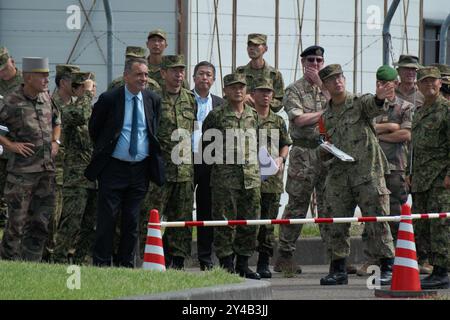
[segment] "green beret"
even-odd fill
[[[324,52],[324,48],[320,46],[313,45],[305,49],[300,55],[301,57],[305,57],[311,55],[319,56],[323,56]]]
[[[252,43],[258,45],[263,45],[267,43],[267,35],[263,34],[255,33],[253,33],[248,35],[248,39],[247,43]]]
[[[392,81],[397,80],[398,75],[397,71],[393,68],[387,65],[382,65],[384,66],[379,67],[376,73],[376,76],[377,80],[384,81]]]
[[[165,69],[179,67],[186,67],[185,61],[183,55],[166,55],[162,57],[162,61],[161,66]]]
[[[323,81],[330,77],[334,75],[340,74],[344,74],[343,73],[341,65],[337,64],[330,64],[319,71],[319,76],[322,81]]]
[[[0,47],[0,70],[3,69],[7,62],[10,57],[10,56],[6,47]]]
[[[229,74],[224,77],[223,82],[225,87],[236,83],[240,83],[244,85],[247,85],[246,78],[244,74],[234,73],[230,74]]]
[[[441,79],[441,75],[439,69],[436,67],[431,67],[433,66],[429,67],[425,67],[421,68],[417,71],[417,81],[420,81],[426,78],[432,77],[431,78]]]
[[[269,78],[259,77],[255,79],[253,85],[254,83],[254,90],[259,89],[268,89],[273,91],[273,80]]]

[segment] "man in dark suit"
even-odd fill
[[[195,66],[193,78],[195,85],[193,90],[197,103],[197,117],[198,127],[194,133],[193,140],[194,162],[194,183],[196,187],[196,206],[197,220],[203,221],[212,219],[211,210],[210,167],[203,162],[199,150],[201,142],[202,123],[210,111],[224,102],[222,98],[210,93],[210,90],[215,81],[216,71],[214,65],[206,61],[202,61]],[[197,227],[197,246],[198,258],[201,270],[209,270],[214,266],[212,259],[213,227]]]
[[[97,179],[99,184],[96,237],[93,255],[93,264],[100,266],[111,266],[112,248],[115,225],[119,212],[121,212],[121,236],[118,255],[118,265],[126,267],[133,267],[135,246],[138,236],[138,228],[139,208],[147,190],[150,179],[159,185],[164,182],[163,169],[160,165],[160,145],[155,137],[157,132],[160,116],[160,98],[152,92],[145,89],[148,75],[148,68],[145,59],[136,58],[127,60],[125,64],[124,75],[125,85],[102,94],[94,106],[91,118],[89,122],[89,133],[94,145],[94,150],[91,162],[87,168],[85,174],[91,181]]]

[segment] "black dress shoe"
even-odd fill
[[[324,277],[320,279],[320,285],[344,285],[348,284],[348,277],[347,273],[343,272],[339,272],[341,273],[331,273]]]

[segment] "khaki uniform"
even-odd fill
[[[419,108],[423,105],[424,101],[424,97],[422,93],[416,88],[412,91],[406,94],[404,94],[397,88],[395,92],[397,97],[414,105],[416,107],[414,108]]]
[[[63,181],[63,206],[60,223],[57,232],[54,260],[59,263],[82,263],[86,261],[86,257],[91,255],[95,232],[95,218],[97,197],[96,190],[96,183],[87,180],[84,176],[84,170],[90,162],[93,149],[88,130],[88,123],[91,113],[92,93],[86,92],[84,96],[65,106],[62,110],[62,115],[65,151]]]
[[[263,118],[258,115],[258,122],[259,132],[264,131],[265,135],[267,132],[267,149],[271,155],[276,156],[282,148],[286,146],[290,146],[292,142],[289,135],[283,118],[270,111],[269,114],[266,118]],[[276,219],[278,214],[280,203],[281,194],[284,192],[283,179],[283,175],[284,171],[280,171],[275,175],[270,177],[261,183],[261,219]],[[257,238],[258,242],[257,251],[266,253],[270,256],[273,256],[274,236],[274,225],[264,225],[259,227],[258,237]],[[259,148],[264,145],[263,141],[260,141]],[[274,145],[277,141],[279,145]],[[275,137],[271,135],[275,133]]]
[[[289,130],[293,143],[289,156],[289,162],[287,174],[286,190],[289,195],[289,200],[283,214],[283,219],[297,219],[306,218],[312,194],[314,190],[316,192],[318,212],[321,217],[325,213],[324,193],[323,195],[325,177],[327,172],[325,167],[319,157],[319,132],[316,125],[301,127],[297,126],[294,122],[295,118],[304,114],[318,112],[324,109],[326,101],[325,97],[319,88],[312,86],[306,79],[302,78],[287,87],[283,103],[289,119]],[[283,255],[292,256],[296,247],[296,242],[301,233],[303,225],[280,225],[279,250]],[[319,227],[323,241],[327,244],[327,238],[326,231],[329,226],[321,224]]]
[[[166,182],[164,186],[158,187],[152,183],[141,208],[141,255],[144,251],[147,231],[148,215],[149,210],[154,208],[158,209],[160,214],[168,221],[187,221],[192,220],[193,200],[193,166],[191,144],[191,135],[194,129],[196,103],[192,92],[183,88],[178,96],[172,96],[163,88],[161,106],[161,119],[157,137],[161,145],[162,155],[165,162]],[[163,237],[164,248],[167,255],[188,258],[191,254],[191,246],[192,236],[190,228],[166,228]],[[180,141],[172,141],[171,136],[176,129],[184,130],[183,141],[189,143],[189,149],[187,154],[180,154],[180,157],[187,157],[189,163],[176,165],[173,161],[171,154]]]
[[[414,214],[446,212],[450,212],[450,190],[443,187],[444,176],[450,176],[450,103],[441,96],[431,105],[425,105],[414,114],[412,129],[412,145],[413,151],[412,174],[412,185],[411,190],[413,198],[413,205],[412,210]],[[420,242],[430,243],[427,251],[431,265],[446,268],[448,263],[448,249],[450,233],[450,219],[434,219],[432,220],[421,220],[415,223],[414,227],[422,236],[416,240],[418,249],[426,246]]]
[[[253,69],[250,64],[250,63],[245,66],[241,66],[236,69],[236,74],[245,74],[246,78],[247,86],[247,93],[251,92],[254,88],[254,84],[256,79],[260,77],[270,79],[273,81],[274,96],[270,106],[273,111],[276,112],[280,111],[283,107],[282,102],[284,94],[284,84],[281,72],[276,69],[272,67],[265,61],[264,68],[260,69]]]
[[[323,116],[327,134],[334,145],[354,158],[355,162],[344,162],[335,157],[330,160],[328,173],[325,184],[326,213],[333,217],[342,217],[353,216],[356,205],[360,207],[363,216],[389,215],[389,191],[386,187],[384,175],[389,173],[389,165],[376,137],[374,128],[369,121],[384,112],[384,108],[376,105],[374,96],[370,95],[356,96],[348,92],[344,105],[335,106],[327,102]],[[388,224],[384,223],[371,223],[366,225],[368,249],[371,256],[377,259],[394,257],[392,236]],[[348,257],[350,252],[350,237],[349,232],[350,224],[331,224],[330,229],[331,260],[337,260]]]
[[[55,201],[55,163],[51,156],[53,127],[61,124],[59,113],[53,106],[48,93],[40,93],[36,100],[30,100],[23,94],[23,86],[18,89],[5,98],[0,109],[0,122],[10,129],[9,138],[13,141],[34,143],[34,154],[28,157],[24,157],[18,154],[12,154],[7,166],[8,174],[5,189],[5,196],[8,206],[9,217],[1,245],[1,255],[3,259],[15,260],[19,259],[35,261],[40,261],[48,234],[48,223],[54,209]]]
[[[254,154],[256,159],[257,129],[257,114],[252,108],[246,105],[240,117],[234,112],[228,102],[227,102],[209,113],[202,125],[203,137],[208,129],[215,129],[221,132],[223,139],[223,149],[227,147],[228,159],[231,154],[234,160],[234,164],[227,164],[226,154],[221,150],[216,150],[217,163],[222,160],[222,164],[216,163],[212,164],[210,184],[212,189],[212,220],[259,219],[260,215],[261,197],[260,188],[261,184],[259,166],[257,160],[251,161],[249,148],[247,144],[253,143],[255,147]],[[250,257],[256,248],[257,226],[229,226],[227,227],[219,227],[214,229],[214,247],[218,259],[230,256],[234,253],[240,256]],[[245,141],[246,147],[238,147],[236,143],[226,140],[226,130],[240,129],[251,136]],[[242,155],[242,150],[246,151]]]

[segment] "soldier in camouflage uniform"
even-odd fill
[[[211,111],[206,118],[202,125],[204,149],[203,157],[206,163],[212,164],[210,184],[212,189],[212,220],[259,219],[260,215],[261,200],[260,185],[260,172],[256,154],[257,144],[257,115],[254,109],[244,103],[246,92],[246,81],[244,75],[235,73],[224,76],[224,90],[227,100],[224,104]],[[248,268],[248,259],[254,252],[256,246],[257,226],[240,226],[215,227],[214,232],[214,247],[221,266],[231,273],[235,272],[244,277],[254,279],[260,279],[260,275]],[[207,136],[214,135],[214,143],[206,145]],[[238,255],[234,266],[234,254]],[[237,137],[238,143],[234,143]]]
[[[157,208],[162,216],[169,221],[187,221],[192,220],[193,200],[193,166],[191,144],[191,134],[193,133],[196,110],[194,94],[188,90],[181,87],[185,76],[185,61],[183,55],[168,55],[163,57],[161,73],[164,80],[161,97],[161,120],[157,136],[161,145],[162,154],[166,165],[166,182],[164,186],[158,188],[152,183],[141,208],[141,255],[145,248],[145,243],[149,209]],[[166,266],[178,269],[184,269],[184,260],[191,255],[192,232],[190,228],[167,228],[164,232],[163,239],[164,251],[166,258]],[[177,130],[180,134],[180,140],[172,141],[172,133]],[[181,145],[189,148],[182,148],[179,153],[174,150]],[[174,151],[177,158],[171,158]],[[179,160],[183,163],[173,162]]]
[[[64,150],[64,146],[60,144],[58,153],[55,160],[56,170],[56,180],[55,195],[56,199],[55,204],[55,210],[50,220],[49,227],[49,235],[43,255],[43,260],[50,262],[53,260],[53,255],[55,244],[55,236],[60,220],[63,202],[63,197],[62,193],[63,189],[63,172]],[[73,95],[72,88],[71,73],[75,71],[79,71],[79,66],[63,64],[56,66],[56,74],[55,81],[57,89],[52,96],[52,102],[59,111],[61,113],[63,106],[73,102],[77,99]],[[61,132],[61,141],[58,140],[57,143],[61,143],[63,140],[63,132]]]
[[[386,113],[375,118],[375,128],[380,145],[389,163],[390,173],[385,175],[386,185],[390,192],[390,216],[396,216],[401,214],[401,206],[407,202],[408,194],[408,188],[405,179],[405,170],[407,163],[407,144],[411,138],[411,114],[412,104],[397,97],[395,93],[386,99],[385,103],[388,109]],[[385,65],[378,69],[376,75],[377,81],[383,84],[391,81],[397,88],[398,84],[398,75],[397,71],[389,66]],[[366,255],[369,256],[369,261],[363,265],[357,274],[361,276],[368,275],[367,268],[371,265],[377,265],[375,259],[370,259],[370,253],[365,250]],[[399,222],[389,222],[392,235],[395,243],[397,239],[398,228]],[[362,235],[363,244],[367,241],[367,233],[365,230]]]
[[[132,58],[145,58],[145,48],[142,47],[128,46],[126,48],[125,58],[126,60]],[[160,92],[161,88],[157,81],[151,78],[150,77],[150,73],[149,71],[149,76],[147,79],[147,85],[150,90]],[[108,86],[108,90],[122,86],[125,84],[124,81],[123,76],[120,76],[112,81]]]
[[[284,119],[270,110],[270,105],[273,95],[273,84],[271,79],[261,78],[255,79],[255,87],[251,94],[255,104],[255,109],[258,114],[259,138],[259,147],[264,146],[275,161],[279,169],[275,175],[269,177],[261,183],[261,219],[277,219],[281,195],[284,191],[283,180],[284,167],[292,141],[288,133]],[[259,227],[257,240],[258,240],[257,250],[259,254],[257,266],[257,272],[263,278],[271,278],[271,273],[269,267],[269,259],[273,256],[274,236],[274,225],[263,225]]]
[[[274,95],[271,104],[271,108],[275,113],[281,110],[283,106],[282,101],[284,93],[284,84],[281,72],[271,66],[264,60],[263,56],[268,49],[267,44],[267,35],[261,34],[249,34],[247,44],[247,52],[251,60],[247,65],[238,67],[235,72],[241,74],[245,75],[248,89],[245,103],[253,107],[254,107],[254,102],[250,94],[251,91],[254,87],[254,82],[256,78],[262,77],[270,79],[273,81]]]
[[[407,177],[411,185],[413,199],[412,213],[429,213],[450,212],[450,103],[438,93],[441,86],[441,75],[437,67],[426,67],[418,70],[417,77],[419,89],[425,98],[424,104],[414,115],[412,126],[412,149],[413,155],[411,176]],[[429,261],[433,266],[432,274],[421,280],[422,289],[434,289],[449,288],[450,284],[448,274],[448,259],[450,235],[450,219],[433,219],[431,220],[420,220],[416,225],[425,224],[421,227],[424,232],[422,236],[425,241],[430,244],[428,254]]]
[[[295,219],[306,218],[312,194],[314,190],[317,198],[317,208],[320,215],[324,214],[325,209],[323,193],[326,169],[319,157],[319,138],[318,121],[323,112],[324,106],[327,100],[327,92],[323,90],[323,85],[317,73],[324,67],[324,49],[319,46],[310,46],[301,53],[301,60],[305,75],[287,87],[283,101],[284,107],[290,121],[289,130],[293,143],[290,153],[287,177],[286,190],[289,195],[289,200],[283,214],[283,219]],[[296,242],[301,233],[303,224],[297,225],[280,225],[279,242],[279,256],[274,265],[275,272],[301,273],[301,267],[295,264],[293,257],[296,246]],[[322,238],[326,245],[326,233],[327,225],[319,225]]]
[[[24,85],[7,96],[0,104],[0,122],[9,128],[8,138],[1,136],[0,142],[12,155],[8,162],[8,174],[5,187],[5,196],[8,206],[9,216],[1,245],[1,258],[11,260],[19,260],[40,261],[48,235],[48,226],[49,220],[54,210],[55,200],[55,167],[54,158],[58,151],[59,146],[56,142],[60,137],[60,119],[58,111],[52,104],[48,92],[48,78],[49,70],[47,58],[23,58],[23,69]]]
[[[439,70],[441,74],[442,85],[440,90],[441,94],[445,99],[450,100],[450,67],[449,65],[441,64],[434,64],[431,66],[436,66]]]
[[[97,196],[96,183],[87,180],[84,176],[84,170],[90,161],[93,147],[89,137],[88,124],[92,108],[94,75],[90,72],[72,72],[72,87],[77,100],[65,106],[62,110],[63,133],[65,152],[64,162],[63,205],[60,224],[57,233],[54,260],[59,263],[75,263],[80,264],[86,261],[86,257],[91,255],[95,232],[95,219]]]
[[[361,96],[356,96],[346,91],[345,86],[345,79],[341,66],[337,64],[332,64],[319,71],[319,75],[325,87],[331,96],[331,100],[327,102],[323,116],[326,137],[338,148],[354,158],[355,162],[344,162],[328,153],[330,160],[327,160],[328,172],[325,184],[326,213],[333,217],[353,216],[356,205],[360,207],[363,216],[389,215],[389,192],[386,186],[384,175],[389,173],[388,162],[377,140],[371,120],[386,111],[384,103],[385,98],[393,95],[395,89],[393,84],[389,82],[385,84],[377,83],[376,96],[368,94]],[[350,237],[349,232],[350,224],[331,224],[329,229],[330,235],[331,262],[329,274],[320,280],[321,285],[339,285],[349,283],[345,265],[350,252]],[[379,222],[366,225],[370,255],[380,260],[381,268],[380,284],[384,285],[389,284],[392,276],[391,272],[394,254],[392,236],[387,222]]]
[[[0,100],[7,95],[12,92],[23,83],[22,72],[16,68],[14,60],[9,54],[7,48],[3,47],[0,47]],[[0,228],[3,228],[7,220],[7,206],[3,196],[3,194],[7,173],[6,169],[8,160],[8,153],[1,145],[0,148],[0,221]]]

